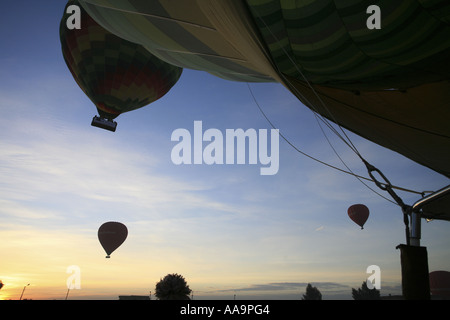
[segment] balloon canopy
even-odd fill
[[[431,294],[435,296],[444,296],[449,297],[450,295],[450,272],[446,271],[434,271],[429,273],[430,287]]]
[[[223,78],[238,81],[277,81],[283,84],[304,104],[316,112],[363,137],[403,155],[450,178],[450,109],[448,103],[450,99],[450,2],[446,0],[434,0],[402,1],[382,0],[376,2],[379,9],[380,29],[369,28],[367,23],[372,17],[367,9],[371,3],[364,0],[345,1],[329,0],[292,1],[278,0],[189,0],[181,1],[159,0],[80,0],[81,4],[98,23],[117,36],[142,45],[150,52],[164,61],[177,66],[206,71]]]
[[[369,210],[365,205],[361,204],[354,204],[348,208],[348,215],[350,218],[352,220],[357,224],[363,229],[363,227],[369,216]]]
[[[101,244],[107,255],[106,258],[110,258],[110,255],[126,240],[128,233],[127,227],[123,224],[119,222],[115,222],[111,221],[112,222],[107,222],[101,225],[98,230],[98,238]]]
[[[60,23],[60,38],[63,56],[69,69],[79,86],[95,105],[101,118],[111,121],[122,113],[140,108],[157,100],[167,93],[178,80],[182,72],[181,68],[167,63],[156,57],[140,45],[120,38],[106,30],[96,23],[80,5],[78,1],[72,0],[67,3],[65,11]],[[67,21],[72,14],[67,12],[67,8],[72,5],[77,5],[80,9],[80,29],[67,27]]]

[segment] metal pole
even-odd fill
[[[30,285],[31,284],[26,284],[28,285],[24,286],[22,293],[19,300],[22,300],[23,295],[26,288],[26,287]]]
[[[411,214],[410,229],[411,227],[410,234],[410,244],[413,246],[420,246],[421,232],[421,218],[419,213],[418,213],[414,210],[412,210]]]

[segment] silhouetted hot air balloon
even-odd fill
[[[439,296],[444,296],[449,297],[450,295],[450,272],[446,271],[434,271],[429,273],[430,287],[430,291],[432,295]]]
[[[114,132],[117,124],[113,119],[122,113],[140,108],[160,98],[167,93],[178,80],[182,72],[181,68],[164,62],[152,54],[140,45],[122,39],[112,34],[94,21],[76,0],[70,0],[66,6],[60,25],[60,38],[64,59],[69,69],[79,86],[96,106],[100,117],[95,116],[91,124]],[[80,29],[69,29],[66,22],[70,15],[66,12],[69,5],[77,5],[81,10],[81,18]]]
[[[115,222],[111,221],[112,222],[107,222],[101,225],[98,231],[98,238],[102,246],[107,254],[106,258],[110,258],[111,253],[113,252],[126,240],[128,233],[127,227],[123,224],[119,222]]]
[[[357,224],[363,229],[363,227],[369,216],[369,210],[365,205],[361,204],[354,204],[348,208],[348,215],[350,218],[352,220]]]
[[[372,3],[365,0],[342,1],[332,0],[291,1],[277,0],[213,0],[209,1],[135,0],[112,1],[102,0],[80,0],[81,4],[97,22],[116,35],[133,42],[142,44],[150,52],[171,64],[192,69],[203,70],[226,79],[241,81],[278,81],[287,87],[303,104],[330,120],[367,139],[401,154],[450,178],[450,109],[448,105],[450,98],[450,0],[393,1],[389,0],[376,1],[380,14],[368,10]],[[379,20],[379,27],[374,28],[367,23],[373,18]]]

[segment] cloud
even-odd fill
[[[301,282],[277,282],[275,283],[259,284],[255,284],[247,287],[231,289],[223,290],[224,292],[229,291],[253,291],[251,292],[258,291],[274,291],[297,290],[304,290],[309,283]],[[347,289],[350,287],[347,285],[331,282],[311,282],[310,284],[315,287],[318,287],[319,290],[340,290]]]
[[[306,291],[307,284],[310,284],[321,292],[324,299],[351,299],[351,287],[347,285],[333,282],[274,282],[270,283],[254,284],[243,287],[230,287],[226,289],[220,289],[208,288],[202,292],[197,291],[197,295],[217,297],[228,299],[234,295],[241,299],[273,299],[300,300],[302,296]]]
[[[108,210],[112,213],[128,210],[127,215],[137,216],[157,211],[159,215],[171,216],[182,211],[196,210],[227,211],[234,210],[231,206],[207,197],[200,192],[202,186],[174,179],[167,174],[156,172],[153,168],[153,161],[151,157],[145,157],[132,151],[123,153],[100,146],[94,150],[82,143],[69,145],[57,144],[35,143],[32,148],[19,147],[0,142],[1,165],[0,173],[4,179],[0,185],[0,190],[4,203],[9,208],[3,207],[5,214],[21,217],[27,216],[36,218],[40,217],[54,218],[58,216],[57,210],[64,209],[65,213],[59,211],[59,216],[63,215],[68,216],[81,211],[91,212]]]
[[[47,210],[40,208],[35,208],[31,209],[31,208],[18,202],[6,200],[4,199],[0,199],[0,215],[3,217],[13,217],[25,220],[46,219],[61,219],[58,211]],[[6,225],[4,224],[1,226],[3,227]]]
[[[161,171],[161,157],[151,153],[137,145],[132,145],[119,136],[114,138],[91,132],[87,129],[74,128],[69,126],[62,132],[54,129],[49,122],[35,122],[25,125],[26,129],[18,125],[18,119],[13,123],[2,122],[8,127],[8,138],[0,140],[0,172],[4,180],[0,186],[3,196],[18,200],[31,200],[64,194],[94,201],[117,203],[132,203],[137,206],[146,207],[179,203],[195,207],[208,207],[214,209],[222,208],[223,204],[209,200],[198,193],[206,186],[201,184],[186,183],[181,180],[170,177],[170,173]]]

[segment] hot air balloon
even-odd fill
[[[64,59],[71,73],[79,86],[95,105],[99,114],[92,121],[92,125],[112,131],[116,130],[117,123],[112,120],[122,113],[137,109],[157,100],[167,93],[178,80],[182,72],[181,68],[164,62],[152,54],[140,45],[122,39],[112,34],[96,23],[80,5],[78,1],[72,0],[67,3],[60,25],[60,40]],[[69,17],[67,9],[71,4],[79,7],[81,11],[80,29],[69,28],[66,22]]]
[[[110,258],[110,255],[126,240],[128,233],[127,227],[123,224],[119,222],[115,222],[111,221],[112,222],[107,222],[103,224],[99,227],[98,234],[98,238],[101,244],[107,255],[106,258]]]
[[[367,139],[401,154],[450,178],[450,109],[447,104],[450,99],[450,2],[446,0],[391,1],[381,0],[375,2],[379,8],[380,29],[368,27],[368,21],[374,17],[367,10],[372,3],[362,0],[347,1],[325,0],[297,1],[273,0],[217,0],[205,1],[191,0],[181,1],[159,0],[80,0],[81,4],[97,22],[117,36],[142,45],[150,52],[167,62],[177,66],[206,71],[226,79],[241,81],[278,81],[291,91],[304,105],[341,126]]]
[[[437,296],[444,296],[449,297],[450,295],[450,272],[446,271],[434,271],[429,273],[430,289],[431,294]]]
[[[363,229],[363,227],[369,216],[369,210],[365,205],[361,204],[354,204],[348,208],[348,215],[350,218],[352,220],[357,224]]]

